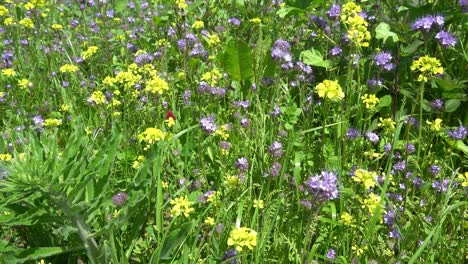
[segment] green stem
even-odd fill
[[[418,142],[419,140],[418,149],[418,153],[417,155],[418,159],[416,160],[419,160],[422,146],[422,135],[423,117],[423,104],[424,96],[425,82],[421,82],[420,88],[419,91],[420,91],[419,98],[419,104],[420,102],[419,109],[419,123]]]

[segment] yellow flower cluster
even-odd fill
[[[53,127],[60,126],[62,123],[63,122],[59,119],[53,118],[49,118],[51,119],[45,119],[44,122],[44,126],[49,127]]]
[[[437,118],[433,121],[426,120],[426,124],[429,125],[432,131],[436,131],[437,132],[441,130],[441,124],[443,120],[439,118]]]
[[[343,5],[342,10],[341,20],[347,25],[348,29],[348,38],[354,43],[359,46],[364,47],[369,47],[369,41],[371,37],[370,33],[367,28],[368,26],[368,22],[358,14],[362,11],[361,7],[353,2],[349,2]]]
[[[98,51],[98,47],[96,46],[91,46],[87,48],[87,50],[82,53],[81,57],[85,60],[89,58],[94,55]]]
[[[437,58],[431,57],[426,55],[426,56],[421,57],[413,62],[411,66],[411,70],[415,72],[419,72],[420,74],[418,77],[418,81],[422,81],[426,82],[429,78],[437,74],[443,74],[444,71],[439,60]]]
[[[215,224],[215,219],[212,217],[207,217],[204,222],[206,224],[210,226],[214,226]]]
[[[187,196],[183,196],[185,197],[179,197],[171,200],[170,203],[173,206],[171,210],[171,214],[173,217],[178,216],[182,214],[186,217],[189,217],[189,214],[195,210],[191,207],[192,203],[188,200]]]
[[[165,136],[166,136],[164,132],[156,128],[148,128],[143,132],[138,135],[139,142],[140,141],[141,142],[145,141],[148,144],[154,144],[162,140],[164,140]]]
[[[380,196],[373,193],[370,193],[368,197],[362,201],[361,200],[362,206],[362,208],[367,208],[369,213],[372,215],[373,215],[375,210],[378,208],[382,208],[381,199],[381,197]]]
[[[258,18],[253,18],[249,20],[251,22],[255,24],[259,24],[263,21],[261,19],[257,17]]]
[[[94,91],[91,95],[88,100],[93,103],[97,105],[102,105],[106,104],[106,98],[104,94],[100,91]]]
[[[221,42],[219,37],[215,34],[209,34],[208,37],[207,42],[210,47],[212,46],[216,46],[220,44],[220,42]]]
[[[357,169],[354,173],[353,179],[355,182],[359,182],[363,184],[366,190],[367,189],[368,189],[375,186],[377,182],[377,173],[375,172],[370,171],[362,169]]]
[[[59,24],[53,24],[51,27],[52,29],[58,31],[58,30],[62,30],[63,28],[63,26]]]
[[[194,29],[196,29],[196,30],[204,28],[204,22],[199,20],[198,20],[194,22],[191,27]]]
[[[149,79],[146,83],[145,91],[155,94],[162,95],[165,91],[169,90],[169,87],[167,82],[156,75],[157,76],[153,76],[150,80]]]
[[[175,2],[177,6],[181,9],[186,9],[188,6],[185,0],[176,0]]]
[[[32,83],[27,79],[22,79],[18,81],[18,86],[20,89],[24,89],[28,87],[31,87],[32,85]]]
[[[145,157],[143,155],[139,155],[133,163],[132,168],[135,169],[139,169],[144,161],[145,161]]]
[[[323,82],[319,83],[316,87],[317,92],[320,98],[327,98],[333,100],[340,100],[344,98],[344,94],[341,87],[338,82],[339,81],[324,80]]]
[[[262,209],[264,208],[264,202],[265,201],[261,200],[254,199],[253,203],[253,207],[255,208]]]
[[[4,154],[0,154],[0,161],[10,161],[12,160],[12,156],[10,154],[6,153]]]
[[[462,186],[463,188],[468,187],[468,172],[465,172],[463,175],[462,173],[458,174],[458,179]]]
[[[9,13],[9,11],[5,6],[1,5],[0,6],[0,17],[5,16],[7,16]]]
[[[380,101],[379,97],[378,99],[374,94],[363,94],[365,95],[361,96],[361,99],[366,106],[367,109],[373,109]]]
[[[242,251],[244,247],[246,247],[250,250],[254,250],[253,249],[257,244],[257,232],[249,228],[244,227],[240,227],[235,229],[231,231],[227,244],[230,246],[235,246],[235,248],[238,252]]]
[[[72,64],[66,64],[60,67],[60,72],[65,73],[73,73],[78,71],[79,69],[78,67]]]
[[[234,187],[239,185],[240,183],[240,178],[237,176],[227,176],[224,182],[224,184],[225,184],[229,187]]]
[[[7,77],[12,77],[16,76],[16,73],[14,69],[8,68],[4,68],[6,69],[2,69],[2,75],[9,76]]]
[[[383,127],[385,132],[388,133],[390,133],[394,131],[396,125],[395,120],[394,122],[392,118],[387,118],[383,119],[381,116],[379,119],[380,123],[378,125],[379,127]]]
[[[228,130],[229,132],[228,127],[227,125],[223,125],[221,126],[216,130],[214,134],[217,136],[218,136],[224,140],[227,140],[229,137]]]
[[[216,68],[213,69],[213,70],[202,75],[201,81],[202,80],[206,82],[212,86],[215,86],[218,82],[218,81],[222,76],[221,72]]]
[[[29,18],[25,18],[19,21],[20,26],[21,25],[25,27],[26,28],[34,29],[32,28],[34,28],[34,24],[32,20]]]
[[[350,214],[346,212],[345,212],[341,214],[340,219],[343,224],[346,225],[350,226],[354,226],[354,220],[351,214]]]
[[[170,117],[166,119],[165,122],[168,127],[171,127],[175,125],[175,121],[173,117]]]

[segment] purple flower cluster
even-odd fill
[[[444,103],[442,99],[436,99],[430,102],[430,104],[431,108],[435,111],[439,111],[443,109],[444,107]]]
[[[449,179],[445,179],[441,181],[437,180],[432,183],[432,187],[439,193],[442,192],[446,192],[450,183],[450,181]]]
[[[445,19],[443,16],[439,15],[433,16],[434,15],[429,15],[418,19],[413,23],[412,28],[414,30],[418,30],[424,32],[429,32],[436,28],[440,28],[444,25]]]
[[[355,128],[348,128],[347,132],[346,133],[346,138],[350,140],[354,140],[360,136],[360,135],[359,131]]]
[[[278,141],[274,141],[270,146],[268,151],[274,158],[278,158],[282,157],[283,153],[283,145]]]
[[[338,56],[342,53],[342,49],[338,46],[333,47],[329,52],[329,55],[334,57]]]
[[[382,51],[382,52],[377,53],[374,57],[374,61],[376,65],[380,67],[382,70],[389,71],[393,69],[394,68],[394,64],[392,62],[391,64],[392,56],[390,53]]]
[[[214,133],[217,129],[218,128],[214,120],[214,115],[209,115],[211,116],[201,118],[200,121],[200,126],[203,132],[204,132],[210,135]]]
[[[212,87],[207,83],[205,81],[201,81],[197,89],[197,91],[201,94],[207,94],[221,98],[225,96],[226,92],[227,91],[223,88],[217,87]]]
[[[124,192],[120,192],[116,194],[112,197],[112,203],[116,206],[122,206],[128,199],[128,195]]]
[[[340,17],[341,13],[341,6],[334,4],[333,4],[327,12],[327,16],[331,19],[338,19]]]
[[[457,40],[453,35],[446,31],[441,31],[436,34],[435,38],[444,48],[453,47],[456,45],[457,41]]]
[[[279,39],[275,41],[274,46],[271,52],[271,55],[273,59],[279,61],[283,63],[287,63],[292,62],[292,55],[290,52],[290,46],[289,42],[286,41],[281,39]]]
[[[243,157],[239,158],[238,158],[235,163],[235,167],[241,171],[242,172],[246,172],[249,168],[249,164],[247,158]]]
[[[314,176],[310,176],[305,182],[305,186],[315,199],[322,201],[332,200],[338,197],[337,180],[337,174],[333,172],[327,171],[323,171],[319,174]]]
[[[464,13],[468,13],[468,0],[459,0],[459,5],[462,9],[463,14]]]
[[[365,136],[371,143],[376,144],[379,142],[379,137],[376,133],[372,132],[367,132],[365,135]]]
[[[451,139],[456,140],[464,140],[468,135],[468,130],[465,126],[461,126],[453,130],[448,131],[447,134]]]

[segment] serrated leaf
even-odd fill
[[[232,80],[242,81],[243,80],[247,80],[253,77],[254,73],[253,68],[253,56],[252,51],[248,45],[245,41],[231,39],[227,45],[224,54],[223,58],[224,68],[227,73]]]
[[[399,39],[398,35],[390,30],[390,26],[387,24],[383,22],[382,22],[378,24],[375,30],[377,40],[378,39],[383,39],[383,42],[387,42],[385,41],[389,38],[391,38],[394,43],[398,42],[399,40]]]
[[[301,52],[300,57],[302,62],[308,65],[320,67],[329,68],[331,67],[331,61],[323,59],[323,55],[318,51],[312,48],[312,49]]]

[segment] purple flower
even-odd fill
[[[468,129],[466,127],[462,126],[459,127],[453,130],[448,131],[447,134],[451,139],[456,140],[463,140],[467,137],[468,133]]]
[[[336,46],[332,48],[329,52],[330,56],[338,56],[342,53],[342,49],[338,46]]]
[[[271,167],[270,170],[270,175],[273,177],[277,177],[281,174],[280,173],[282,166],[280,163],[276,162],[274,162]]]
[[[35,126],[43,126],[44,122],[44,119],[41,117],[43,116],[37,115],[32,118],[32,119]]]
[[[238,158],[235,163],[235,167],[241,171],[242,172],[246,172],[249,168],[249,164],[247,158],[243,157],[239,158]]]
[[[388,226],[392,226],[395,222],[395,211],[393,210],[387,210],[385,214],[384,212],[383,218],[383,222]]]
[[[328,259],[335,259],[336,255],[336,253],[335,249],[331,248],[330,248],[327,253],[326,256]]]
[[[377,53],[374,57],[374,61],[376,65],[380,67],[382,69],[388,71],[392,70],[394,68],[394,64],[392,62],[391,64],[392,56],[390,53],[382,51],[382,52]]]
[[[336,19],[340,17],[341,11],[341,7],[339,5],[333,4],[327,12],[327,16],[331,19]]]
[[[234,257],[237,256],[237,251],[233,249],[231,250],[229,250],[224,253],[223,257],[223,261],[226,261],[232,258],[234,258],[230,261],[229,262],[225,262],[225,263],[234,264],[238,262],[236,260]]]
[[[348,128],[346,134],[346,138],[350,140],[354,140],[360,136],[360,135],[359,131],[355,128]]]
[[[389,236],[390,238],[401,239],[401,236],[397,228],[395,226],[392,230],[391,232],[390,230]]]
[[[320,201],[325,201],[332,200],[338,197],[337,181],[337,177],[336,173],[327,171],[322,171],[321,174],[316,175],[310,177],[306,180],[305,185],[307,189],[312,195],[316,199]]]
[[[402,161],[397,162],[392,166],[394,167],[392,167],[395,172],[401,172],[405,170],[406,168],[406,161],[404,160]]]
[[[442,99],[436,99],[430,102],[430,104],[431,108],[436,111],[442,110],[444,107],[444,103]]]
[[[124,192],[120,192],[116,194],[112,197],[112,203],[116,206],[122,206],[128,199],[128,195]]]
[[[456,45],[457,41],[455,37],[451,34],[448,32],[444,31],[440,31],[440,32],[436,34],[435,39],[439,40],[438,41],[444,48],[453,47]]]
[[[214,116],[212,113],[210,116],[201,118],[200,121],[200,126],[202,130],[203,131],[208,134],[210,135],[214,133],[217,129],[218,128],[214,120]]]
[[[290,46],[289,42],[286,41],[281,39],[277,39],[279,40],[276,40],[273,48],[271,52],[271,55],[273,59],[283,62],[291,62],[292,60],[292,56],[289,50]]]
[[[231,147],[231,144],[227,141],[221,141],[219,144],[219,145],[222,150],[229,151]]]
[[[404,120],[404,124],[408,124],[409,126],[416,127],[416,128],[419,127],[419,121],[414,117],[408,117]]]
[[[379,137],[376,133],[372,132],[367,132],[365,135],[365,136],[371,143],[376,144],[379,142]]]
[[[418,19],[413,23],[412,28],[414,30],[418,30],[424,32],[429,32],[438,27],[442,27],[444,24],[445,19],[443,16],[439,15],[435,16],[429,15]]]
[[[236,26],[240,26],[240,22],[241,23],[239,19],[235,17],[228,19],[228,23],[233,24],[231,25],[238,27]]]
[[[463,14],[464,13],[468,13],[468,0],[459,0],[459,5],[462,9]]]
[[[240,121],[240,125],[245,129],[247,129],[250,125],[250,120],[247,118],[242,118]]]
[[[428,170],[433,176],[435,176],[439,174],[441,170],[440,166],[436,165],[433,165],[429,167]]]
[[[279,141],[275,141],[270,145],[269,149],[269,153],[275,158],[280,158],[283,154],[283,146]]]
[[[406,153],[409,155],[415,152],[415,146],[412,144],[410,143],[406,145]]]
[[[383,83],[381,79],[373,78],[369,80],[368,79],[368,84],[369,88],[379,87],[383,85]]]
[[[450,181],[449,179],[445,179],[441,182],[437,180],[432,183],[432,187],[438,192],[446,192],[450,183]]]

